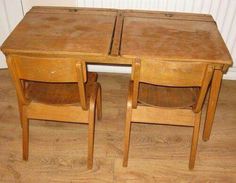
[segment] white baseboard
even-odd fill
[[[131,67],[129,66],[115,66],[99,65],[88,65],[88,70],[91,71],[99,72],[116,73],[129,73],[130,75],[131,71]],[[230,80],[236,80],[236,67],[233,67],[228,70],[227,75],[226,73],[223,77],[223,79]]]
[[[236,80],[236,67],[233,67],[229,68],[228,72],[223,76],[223,79],[230,80]]]
[[[6,63],[4,54],[0,51],[0,69],[3,68],[7,68],[7,64]]]
[[[103,65],[97,65],[89,64],[88,67],[88,71],[102,72],[113,73],[131,73],[131,66],[119,66]]]

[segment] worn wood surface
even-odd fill
[[[199,63],[191,62],[175,62],[163,61],[155,62],[151,60],[146,60],[142,62],[140,59],[140,73],[139,78],[134,78],[133,80],[137,79],[141,82],[145,82],[156,85],[171,86],[169,87],[180,86],[184,87],[201,86],[202,84],[203,77],[206,69],[207,65],[200,62]]]
[[[196,100],[199,93],[199,89],[197,88],[189,88],[169,87],[163,87],[155,85],[152,85],[144,83],[140,83],[139,90],[138,101],[140,104],[152,106],[172,107],[177,108],[187,108],[193,106]],[[150,96],[156,96],[154,97],[148,97]]]
[[[124,128],[125,111],[128,83],[130,76],[126,75],[103,74],[99,74],[99,81],[102,85],[103,91],[103,119],[96,123],[95,135],[94,166],[93,170],[87,170],[86,163],[87,159],[87,126],[83,125],[63,123],[55,123],[35,120],[30,123],[30,156],[28,162],[23,161],[21,155],[21,131],[15,90],[7,70],[0,70],[0,145],[0,182],[5,183],[13,182],[42,183],[49,182],[62,183],[73,182],[77,183],[98,182],[124,182],[128,183],[139,182],[174,182],[223,182],[232,183],[236,182],[236,136],[235,132],[236,128],[236,91],[236,82],[224,80],[222,86],[215,118],[214,128],[211,140],[206,142],[199,140],[197,159],[194,171],[189,171],[187,166],[188,160],[189,150],[191,142],[191,129],[187,127],[177,127],[158,125],[132,124],[131,144],[132,148],[130,149],[129,164],[127,168],[122,168]],[[200,134],[203,129],[202,122]],[[206,107],[204,107],[204,116]]]
[[[179,20],[167,19],[154,18],[134,17],[125,17],[124,21],[121,48],[121,56],[128,57],[153,58],[152,59],[156,58],[162,60],[181,60],[190,61],[190,60],[206,62],[231,64],[231,63],[229,54],[214,22],[210,22],[189,20],[185,20],[181,19]]]
[[[25,93],[27,98],[31,101],[40,102],[47,104],[73,104],[80,105],[80,98],[78,94],[78,85],[75,83],[53,83],[53,84],[42,82],[32,82],[29,81],[24,84],[28,86],[25,89]],[[96,82],[97,80],[97,73],[92,72],[88,72],[88,82]],[[92,88],[93,90],[92,85],[88,84],[85,85],[86,95],[86,100],[89,100],[91,94]]]
[[[67,10],[61,9],[56,9],[53,13],[42,7],[41,11],[35,11],[34,9],[27,14],[8,38],[3,47],[3,50],[19,50],[33,53],[35,51],[45,53],[72,53],[74,52],[86,54],[101,55],[107,55],[109,51],[113,33],[113,29],[116,17],[116,13],[107,11],[104,15],[101,11],[92,10],[86,13],[77,13],[68,9]]]
[[[145,58],[171,60],[211,62],[217,64],[229,65],[232,64],[232,60],[223,40],[211,15],[204,15],[188,13],[158,12],[151,11],[123,10],[91,8],[71,8],[33,7],[24,18],[5,42],[2,47],[3,53],[20,53],[41,54],[75,56],[82,56],[89,61],[102,63],[123,64],[132,64],[130,59],[136,57]],[[114,60],[114,56],[123,58]]]

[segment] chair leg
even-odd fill
[[[128,163],[128,157],[129,151],[130,141],[131,125],[131,111],[127,110],[126,118],[125,129],[124,145],[124,150],[123,165],[125,167],[127,167]]]
[[[102,119],[102,96],[101,87],[98,87],[97,98],[97,119],[100,120]]]
[[[199,134],[200,124],[201,116],[201,112],[200,112],[196,114],[194,124],[193,130],[192,141],[191,150],[189,164],[189,169],[193,169],[194,167],[196,156],[197,147]]]
[[[28,160],[29,148],[29,120],[28,120],[26,115],[23,112],[22,114],[22,119],[21,117],[22,123],[22,135],[23,151],[23,158],[24,160]]]
[[[92,169],[93,165],[93,160],[94,144],[94,131],[95,127],[94,122],[94,112],[95,111],[91,112],[89,117],[88,132],[88,152],[87,167],[88,169]]]
[[[23,107],[19,100],[18,101],[18,107],[20,120],[21,125],[21,129],[23,126],[22,117],[23,113],[22,109]]]

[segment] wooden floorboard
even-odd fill
[[[99,82],[101,83],[103,92],[103,119],[96,122],[95,142],[94,167],[92,170],[87,170],[86,166],[87,150],[87,126],[80,124],[59,123],[33,120],[30,121],[30,145],[29,158],[28,162],[22,161],[21,142],[21,130],[17,108],[16,94],[7,70],[0,70],[0,183],[4,182],[43,183],[47,182],[64,183],[71,182],[75,183],[100,182],[134,183],[139,182],[211,182],[223,182],[232,183],[236,182],[236,81],[223,81],[218,107],[211,137],[209,141],[205,142],[200,139],[195,167],[193,171],[188,171],[188,161],[190,150],[190,146],[192,129],[189,127],[180,127],[160,125],[133,124],[131,136],[130,156],[128,168],[122,168],[123,140],[125,112],[129,75],[117,74],[99,74]],[[201,135],[202,133],[203,122],[201,128]],[[205,113],[204,108],[203,120]]]

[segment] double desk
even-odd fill
[[[213,19],[211,15],[180,13],[127,10],[105,9],[83,8],[33,7],[25,16],[1,47],[8,60],[13,55],[26,55],[54,57],[72,57],[82,59],[89,63],[120,65],[132,65],[133,60],[138,57],[143,63],[147,60],[157,61],[161,60],[166,61],[202,62],[214,65],[214,74],[211,86],[203,137],[204,140],[208,140],[210,136],[216,108],[223,73],[227,71],[228,67],[233,63],[230,55]]]

